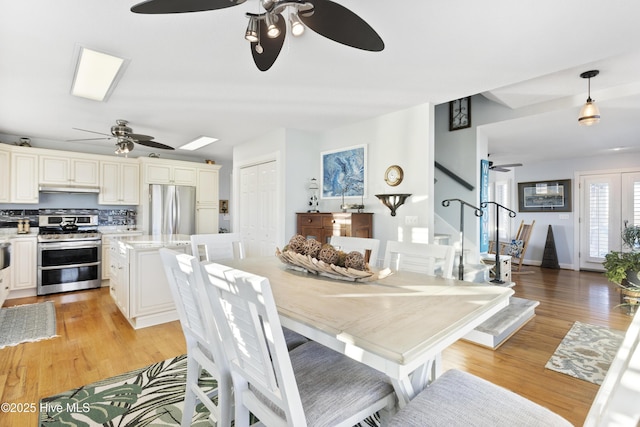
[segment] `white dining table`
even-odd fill
[[[397,271],[383,278],[364,282],[354,282],[334,279],[290,269],[275,256],[250,258],[221,262],[231,267],[268,278],[272,289],[282,325],[382,372],[389,375],[402,407],[439,375],[442,351],[508,305],[513,290],[503,287],[472,283],[411,272]]]

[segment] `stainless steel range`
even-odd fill
[[[37,294],[41,295],[86,289],[97,288],[101,286],[101,234],[98,230],[98,209],[40,209],[39,214],[38,257],[38,271]]]

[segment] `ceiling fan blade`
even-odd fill
[[[260,71],[266,71],[271,68],[278,56],[283,46],[286,32],[286,22],[284,18],[281,14],[277,14],[278,19],[276,25],[280,31],[280,35],[276,38],[269,38],[267,35],[267,27],[262,21],[259,25],[259,42],[254,42],[250,43],[251,53],[256,65]],[[262,46],[262,52],[258,53],[257,47]]]
[[[131,133],[131,134],[126,135],[130,138],[134,139],[136,142],[141,141],[149,141],[154,139],[154,137],[152,136],[140,134],[135,134]]]
[[[64,140],[67,142],[75,142],[86,141],[105,140],[109,140],[114,138],[110,138],[104,137],[102,138],[90,138],[74,139]]]
[[[382,51],[384,48],[384,42],[374,29],[365,21],[353,12],[341,5],[329,0],[308,0],[314,6],[313,13],[300,12],[299,16],[303,23],[317,33],[336,42],[352,47],[369,51]]]
[[[152,148],[163,149],[170,150],[174,150],[174,148],[170,146],[154,141],[150,141],[142,140],[144,141],[133,140],[137,143],[144,146]]]
[[[521,163],[513,163],[509,164],[503,164],[492,166],[490,167],[495,168],[499,168],[516,167],[523,166],[523,164]]]
[[[231,7],[244,3],[245,0],[148,0],[132,6],[130,10],[135,13],[148,14],[163,14],[176,13],[195,12],[215,10]]]
[[[96,134],[103,135],[110,138],[112,137],[112,135],[100,132],[89,130],[78,128],[71,128],[73,129]]]

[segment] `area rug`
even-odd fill
[[[545,368],[565,374],[586,381],[601,385],[608,370],[624,338],[624,331],[610,329],[606,327],[587,324],[576,321],[545,366]]]
[[[40,400],[39,427],[63,426],[68,427],[90,427],[105,426],[112,427],[179,426],[182,416],[186,379],[186,355],[182,355],[146,367]],[[198,404],[192,423],[193,427],[210,426],[208,419],[209,412],[203,404]],[[199,382],[205,390],[212,390],[215,386],[215,381],[204,372]],[[359,425],[363,426],[379,426],[378,419],[371,417]]]
[[[9,346],[13,346],[25,342],[32,342],[50,338],[56,336],[56,316],[54,303],[48,300],[47,302],[10,307],[0,309],[0,349]]]

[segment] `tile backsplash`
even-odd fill
[[[99,226],[117,226],[124,225],[132,227],[136,225],[136,217],[137,213],[136,210],[130,209],[108,209],[104,210],[99,210]]]
[[[137,211],[134,209],[99,209],[99,226],[121,226],[136,227]],[[0,228],[16,228],[18,220],[23,219],[29,219],[30,227],[38,227],[38,222],[39,210],[21,209],[14,210],[10,209],[0,210]]]

